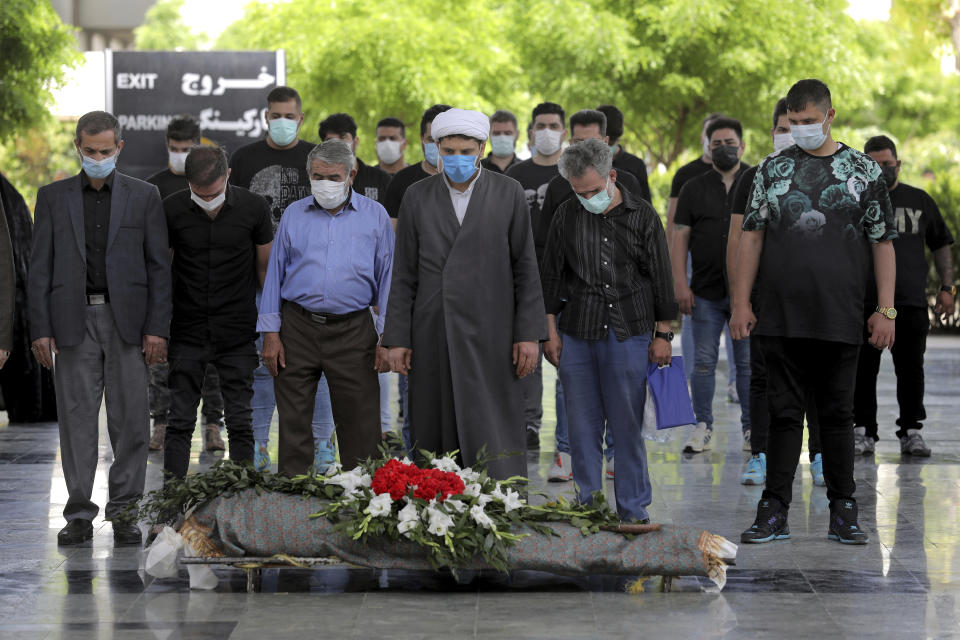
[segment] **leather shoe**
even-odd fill
[[[73,519],[58,533],[57,537],[58,545],[76,545],[91,540],[93,536],[93,529],[91,520],[79,519]]]
[[[142,541],[142,536],[140,528],[135,523],[119,523],[113,522],[114,541],[115,545],[140,545]]]

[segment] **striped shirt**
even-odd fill
[[[674,321],[678,313],[666,240],[662,224],[652,205],[621,189],[623,202],[605,215],[596,215],[587,211],[574,196],[558,208],[549,229],[542,268],[546,313],[559,315],[559,329],[564,333],[582,339],[605,339],[611,328],[619,340],[651,333],[657,321]]]

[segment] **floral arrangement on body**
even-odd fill
[[[519,475],[505,480],[490,479],[485,470],[485,455],[471,468],[460,468],[455,461],[456,451],[437,458],[432,452],[419,452],[431,466],[419,468],[406,458],[398,460],[385,451],[380,459],[369,459],[348,472],[335,464],[327,475],[307,474],[290,478],[256,471],[250,466],[222,460],[204,474],[190,474],[184,479],[169,479],[163,487],[150,493],[140,505],[140,516],[153,523],[173,520],[171,515],[186,512],[186,518],[197,507],[217,497],[248,489],[265,490],[327,499],[325,508],[309,517],[329,519],[339,533],[357,541],[372,538],[411,542],[426,549],[433,568],[446,567],[454,569],[471,566],[478,556],[497,570],[508,571],[507,549],[533,532],[545,535],[558,535],[546,522],[567,522],[587,536],[602,529],[622,531],[619,516],[612,510],[601,493],[594,493],[591,505],[572,503],[561,497],[541,505],[530,505],[515,487],[528,481]]]

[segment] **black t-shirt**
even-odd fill
[[[743,215],[748,207],[754,180],[759,165],[750,167],[745,171],[739,174],[732,190],[733,196],[730,202],[730,213],[733,214]]]
[[[430,176],[422,167],[420,162],[405,168],[394,175],[387,188],[385,200],[381,203],[384,207],[391,218],[397,218],[403,197],[407,189],[413,184],[421,180]]]
[[[161,199],[164,199],[176,192],[190,188],[185,175],[174,174],[169,167],[152,175],[146,179],[147,182],[156,186],[159,190]]]
[[[952,244],[954,239],[933,199],[923,190],[900,182],[889,194],[894,212],[898,237],[893,241],[896,257],[895,307],[927,307],[926,287],[929,270],[924,245],[932,252]],[[868,280],[867,301],[864,313],[870,312],[877,305],[876,282],[872,271]]]
[[[761,306],[755,331],[758,335],[815,339],[856,345],[862,342],[865,292],[871,261],[870,244],[895,239],[896,222],[879,165],[867,155],[840,144],[836,153],[824,157],[812,156],[795,145],[765,157],[759,166],[744,219],[743,231],[764,231],[764,243],[759,265]]]
[[[486,157],[481,160],[481,166],[484,168],[497,173],[504,173],[512,167],[522,161],[520,161],[516,154],[513,155],[505,171],[502,171],[498,165],[493,162],[493,155],[491,151]]]
[[[513,165],[504,173],[519,182],[524,190],[530,211],[532,229],[539,229],[540,211],[544,201],[548,185],[553,178],[559,174],[557,165],[544,166],[534,163],[531,158]]]
[[[221,347],[228,348],[256,339],[257,306],[255,298],[259,283],[256,272],[256,246],[271,243],[273,232],[271,214],[265,199],[243,188],[231,185],[227,188],[226,202],[214,219],[192,202],[189,191],[179,191],[163,201],[167,221],[169,244],[173,250],[172,269],[173,312],[171,322],[171,339],[200,345],[211,341]]]
[[[635,178],[639,185],[639,191],[635,191],[631,190],[634,194],[650,202],[651,200],[651,193],[649,187],[647,170],[644,161],[640,158],[632,154],[625,151],[621,146],[618,153],[613,157],[613,168],[619,171],[627,171]]]
[[[569,181],[557,174],[548,184],[542,204],[538,223],[534,230],[535,247],[538,259],[542,259],[545,246],[551,224],[557,210],[561,204],[575,195]],[[650,201],[641,195],[643,189],[641,183],[629,172],[625,170],[620,170],[617,175],[616,184],[638,198]]]
[[[353,190],[360,194],[377,202],[383,204],[391,178],[390,174],[376,167],[364,164],[358,157],[357,162],[357,173],[353,183]]]
[[[680,192],[674,219],[674,224],[690,227],[689,250],[692,260],[691,288],[695,295],[710,300],[720,300],[728,295],[726,276],[726,249],[730,220],[730,204],[733,198],[737,181],[750,167],[742,162],[728,193],[720,173],[716,171],[706,172],[687,181]]]
[[[694,160],[684,165],[678,169],[673,178],[671,185],[670,198],[677,198],[684,184],[692,178],[712,169],[712,164],[708,162],[704,162],[700,156]]]
[[[236,150],[230,160],[231,175],[229,183],[245,188],[267,200],[275,229],[283,212],[291,203],[311,195],[310,180],[306,165],[308,155],[315,145],[300,139],[295,147],[285,150],[273,149],[263,140],[242,147]]]

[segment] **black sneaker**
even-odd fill
[[[764,543],[776,540],[789,539],[791,536],[787,520],[787,511],[780,502],[774,499],[761,499],[758,503],[756,520],[750,528],[742,533],[740,538],[742,543]]]
[[[855,501],[846,499],[832,502],[830,506],[830,522],[828,534],[828,538],[844,544],[857,545],[863,545],[868,543],[870,537],[858,527],[858,509]]]
[[[526,429],[526,443],[527,449],[539,449],[540,444],[539,437],[539,432],[535,429],[528,426]]]

